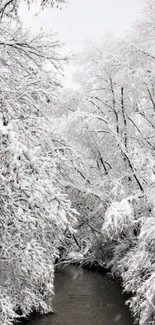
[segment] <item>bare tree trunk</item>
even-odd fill
[[[147,90],[151,101],[153,106],[154,112],[155,110],[155,102],[150,90],[147,84],[146,83]]]
[[[110,86],[112,94],[112,107],[115,115],[116,121],[116,130],[118,134],[120,133],[119,130],[119,123],[118,114],[116,109],[116,105],[115,92],[114,90],[112,78],[110,76]]]
[[[125,88],[121,87],[121,106],[123,119],[124,129],[124,143],[126,149],[127,147],[127,121],[125,113],[124,100],[124,89]]]

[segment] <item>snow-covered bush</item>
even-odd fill
[[[134,215],[133,210],[130,203],[129,203],[128,199],[123,199],[122,201],[118,202],[112,202],[110,206],[107,210],[105,214],[104,225],[103,223],[102,230],[101,229],[105,241],[108,240],[114,240],[118,241],[122,238],[122,234],[124,234],[124,237],[127,232],[131,231],[134,226]]]
[[[135,217],[133,205],[132,198],[128,197],[120,201],[112,202],[105,213],[103,225],[101,230],[102,236],[102,249],[104,253],[102,258],[105,260],[106,266],[111,268],[113,272],[119,276],[121,275],[119,268],[119,262],[126,254],[136,239],[134,232],[136,227],[137,221]]]
[[[129,301],[129,305],[133,312],[135,317],[141,325],[152,324],[155,317],[155,305],[154,307],[155,300],[154,281],[155,277],[154,273],[155,261],[155,253],[154,255],[155,247],[155,217],[149,217],[144,220],[141,227],[140,233],[138,237],[136,246],[128,252],[124,258],[120,262],[120,268],[123,281],[123,284],[125,291],[130,292],[134,295]]]
[[[111,268],[112,272],[116,275],[122,278],[122,283],[125,291],[132,294],[132,296],[128,303],[135,318],[140,325],[154,324],[155,314],[155,289],[154,284],[155,276],[154,272],[155,262],[155,220],[154,215],[150,213],[150,209],[153,205],[150,201],[151,190],[150,190],[147,200],[145,196],[140,198],[128,198],[124,199],[119,202],[113,202],[107,210],[105,214],[105,219],[102,227],[103,257],[107,266]],[[109,253],[111,248],[111,254]]]

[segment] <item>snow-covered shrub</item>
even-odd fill
[[[155,264],[155,220],[154,215],[149,213],[151,205],[150,200],[150,194],[148,198],[136,198],[129,201],[129,198],[123,200],[119,202],[113,202],[107,210],[105,216],[105,218],[102,229],[103,250],[104,252],[103,257],[105,260],[107,266],[111,268],[112,272],[117,276],[122,277],[122,284],[126,292],[132,294],[132,298],[127,301],[135,318],[140,325],[144,325],[153,324],[155,317],[155,288],[154,284],[155,276],[154,270]],[[111,254],[106,258],[105,253],[110,251],[111,247]]]
[[[154,320],[155,316],[155,294],[154,285],[155,275],[154,271],[155,265],[155,217],[149,217],[143,221],[137,241],[136,246],[127,253],[125,257],[120,260],[119,266],[123,281],[124,290],[132,293],[133,297],[129,300],[129,304],[132,311],[135,317],[141,325],[151,324]]]
[[[134,210],[132,200],[132,198],[128,197],[116,202],[112,202],[105,213],[103,225],[101,230],[102,234],[102,242],[103,258],[105,263],[107,267],[111,268],[112,272],[116,275],[120,277],[121,275],[121,271],[119,267],[120,260],[124,257],[130,248],[134,243],[136,239],[134,232],[136,225],[137,221],[134,214]]]
[[[115,240],[119,242],[122,238],[122,235],[124,235],[129,232],[134,228],[134,213],[130,203],[129,203],[128,199],[123,199],[122,201],[118,202],[112,202],[110,206],[107,210],[105,214],[105,217],[104,222],[102,228],[103,239],[104,241],[111,240]]]

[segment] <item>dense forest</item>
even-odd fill
[[[0,63],[1,71],[0,86],[0,210],[0,324],[11,325],[16,318],[29,315],[34,309],[47,314],[52,308],[54,271],[55,265],[78,262],[82,265],[100,265],[109,269],[122,282],[123,290],[131,294],[128,304],[135,319],[140,325],[150,325],[155,323],[155,162],[155,1],[151,0],[145,1],[143,18],[134,25],[130,33],[120,40],[109,35],[101,44],[88,42],[82,52],[74,54],[73,58],[62,57],[59,50],[61,46],[56,35],[40,33],[34,36],[22,26],[18,11],[21,1],[5,0],[0,2]],[[62,87],[63,67],[69,60],[73,60],[78,68],[73,80],[77,83],[77,89],[67,89]],[[49,5],[63,8],[63,0],[43,1],[39,2],[42,8]],[[33,1],[26,1],[30,8]]]

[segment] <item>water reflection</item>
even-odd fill
[[[56,274],[55,283],[55,296],[53,304],[55,313],[47,316],[34,316],[26,325],[118,325],[131,325],[133,324],[127,307],[124,304],[125,300],[123,295],[121,293],[121,289],[117,283],[107,276],[103,275],[103,274],[73,266],[69,266],[58,270]]]

